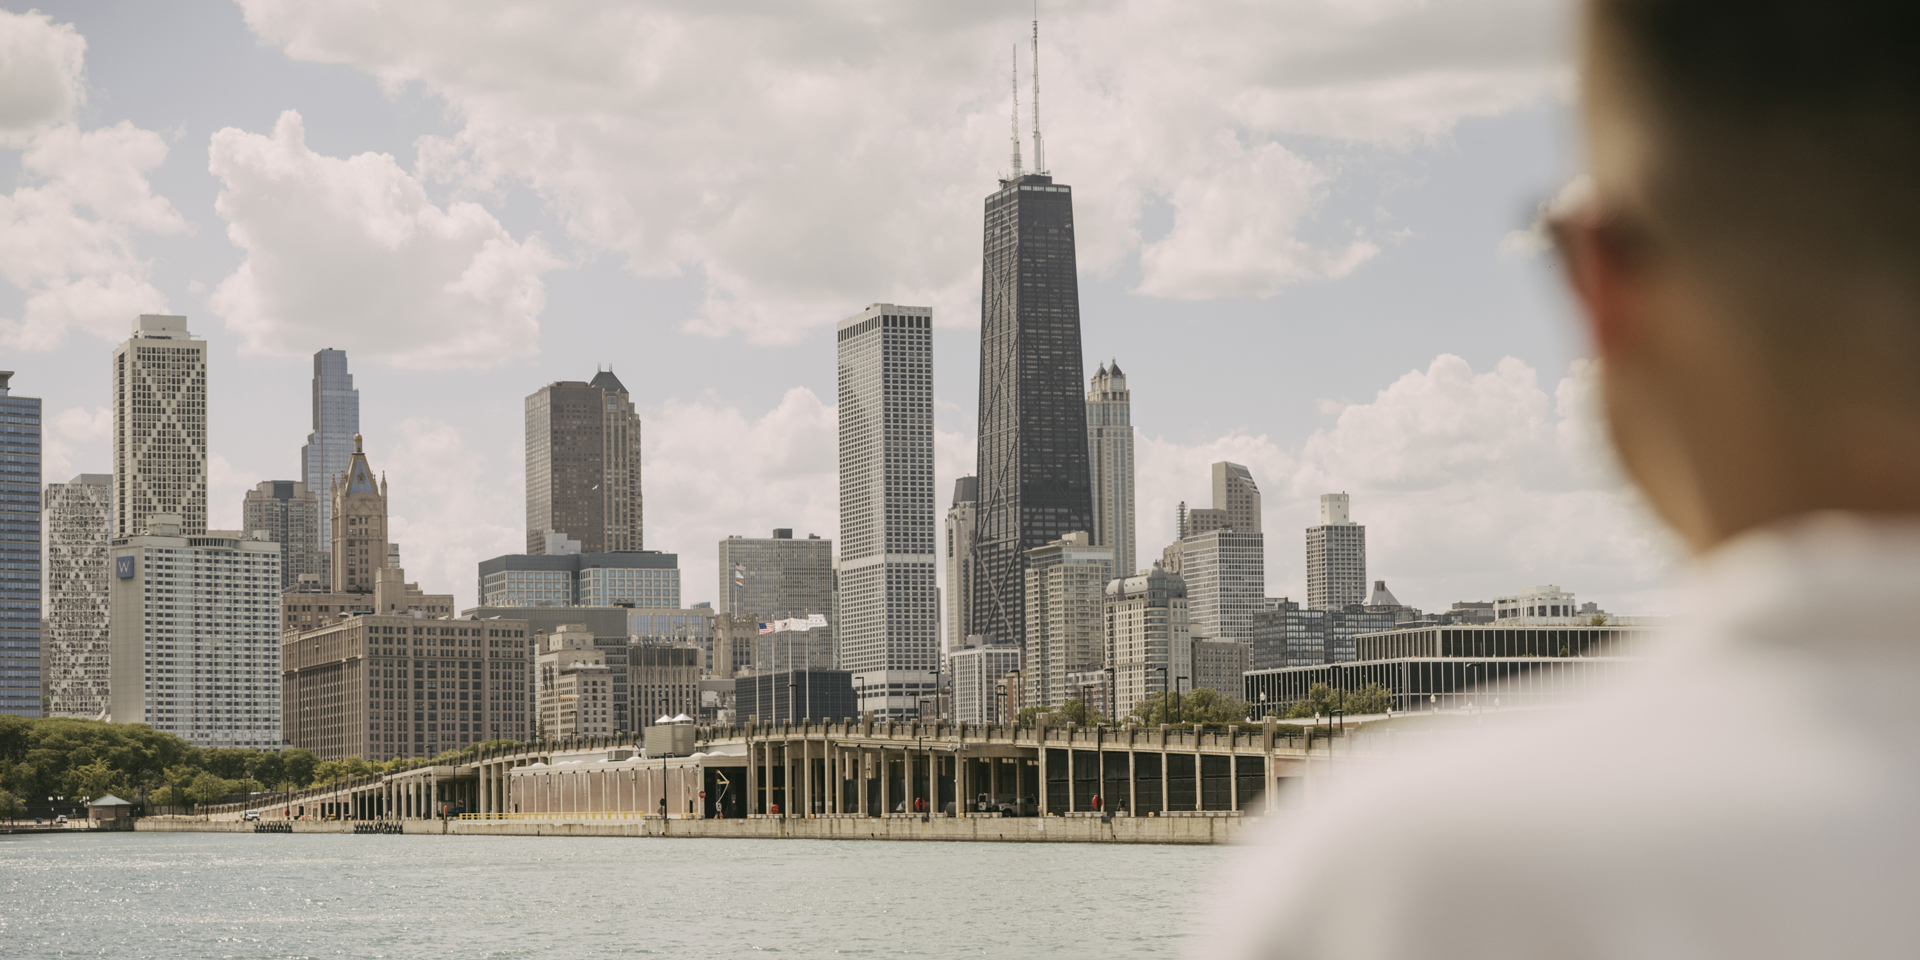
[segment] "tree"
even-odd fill
[[[1137,721],[1149,725],[1168,723],[1206,723],[1215,724],[1243,722],[1250,712],[1245,702],[1223,694],[1213,689],[1203,687],[1185,692],[1156,694],[1137,703],[1132,714]]]
[[[212,804],[229,795],[240,791],[244,787],[241,783],[220,777],[208,771],[201,771],[193,779],[184,792],[191,802],[203,805]]]
[[[248,765],[247,775],[270,788],[277,788],[286,781],[284,759],[280,751],[265,750],[255,752]]]
[[[1114,722],[1093,709],[1081,699],[1073,698],[1056,708],[1030,706],[1022,709],[1016,718],[1015,723],[1022,726],[1032,726],[1043,722],[1049,726],[1063,726],[1069,722],[1079,726],[1092,726]]]
[[[105,759],[101,758],[74,771],[71,776],[73,787],[70,793],[84,796],[90,799],[101,797],[113,792],[115,782],[119,779],[119,773],[110,766]]]
[[[1337,709],[1347,714],[1354,715],[1385,713],[1393,707],[1393,696],[1388,688],[1376,682],[1352,693],[1342,693],[1323,683],[1311,684],[1306,698],[1274,708],[1268,713],[1281,718],[1302,718],[1328,716]]]
[[[320,763],[319,757],[311,751],[303,748],[295,748],[282,751],[283,781],[290,784],[296,789],[316,784],[316,771]]]
[[[10,821],[25,815],[27,805],[16,794],[0,788],[0,817]]]

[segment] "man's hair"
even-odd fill
[[[1903,0],[1589,0],[1591,72],[1615,91],[1648,142],[1636,185],[1652,239],[1691,261],[1730,302],[1787,388],[1825,389],[1852,364],[1897,364],[1906,383],[1920,385],[1920,4]],[[1898,391],[1920,408],[1920,387]]]

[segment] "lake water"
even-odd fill
[[[753,840],[121,833],[54,837],[0,836],[0,957],[320,958],[733,957],[766,954],[788,957],[1162,957],[1179,955],[1200,902],[1232,850],[1214,847]]]

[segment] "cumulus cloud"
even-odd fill
[[[1511,357],[1478,374],[1462,358],[1441,354],[1424,370],[1409,371],[1366,402],[1329,405],[1335,421],[1292,448],[1265,436],[1232,436],[1197,445],[1142,436],[1137,454],[1141,557],[1151,561],[1171,538],[1175,502],[1207,505],[1210,462],[1229,459],[1249,466],[1263,492],[1270,592],[1293,595],[1304,591],[1304,528],[1316,522],[1319,494],[1344,491],[1352,497],[1354,519],[1368,526],[1370,577],[1389,580],[1403,601],[1429,607],[1492,596],[1537,583],[1555,582],[1622,612],[1643,612],[1660,602],[1656,586],[1673,564],[1674,548],[1612,468],[1594,417],[1592,365],[1578,360],[1548,393],[1531,367]]]
[[[477,603],[476,563],[483,559],[525,551],[524,531],[516,521],[524,515],[524,462],[515,457],[505,464],[468,440],[456,426],[434,417],[411,417],[398,422],[380,436],[368,438],[368,463],[387,478],[389,495],[389,538],[400,546],[401,559],[409,580],[431,593],[453,593],[460,609]]]
[[[69,121],[85,94],[81,82],[86,42],[70,24],[56,24],[46,15],[33,10],[23,15],[0,9],[0,146],[15,146],[30,139],[37,132]]]
[[[43,418],[43,436],[42,479],[46,483],[67,482],[80,473],[111,473],[112,417],[110,407],[98,406],[93,408],[72,407]]]
[[[1020,9],[824,0],[748,8],[583,1],[558,9],[529,1],[327,4],[242,0],[252,29],[296,58],[355,66],[394,88],[417,82],[444,97],[463,125],[455,136],[421,142],[418,172],[477,195],[519,182],[538,192],[584,250],[613,252],[638,276],[700,275],[707,298],[689,326],[716,335],[738,332],[760,342],[789,342],[871,300],[930,303],[940,318],[966,318],[978,289],[980,203],[1007,161],[1008,49],[1026,33]],[[1519,0],[1233,3],[1202,8],[1139,1],[1052,4],[1041,46],[1049,165],[1074,188],[1081,268],[1107,272],[1139,257],[1143,291],[1164,297],[1265,296],[1292,282],[1347,273],[1373,252],[1374,241],[1360,234],[1319,246],[1299,236],[1335,171],[1311,163],[1283,141],[1300,136],[1404,148],[1443,134],[1464,117],[1491,115],[1562,92],[1566,68],[1558,40],[1563,6]],[[1174,229],[1143,247],[1142,212],[1158,201],[1171,206]]]
[[[18,148],[22,183],[10,194],[0,196],[0,275],[25,294],[22,316],[0,319],[0,349],[40,352],[55,349],[74,328],[108,340],[123,337],[134,315],[165,310],[166,297],[150,283],[151,262],[140,257],[135,245],[141,234],[170,235],[187,231],[187,223],[164,197],[153,195],[147,176],[168,156],[162,137],[126,122],[85,132],[72,122],[75,108],[83,100],[82,73],[86,41],[68,24],[56,24],[43,14],[0,12],[0,148]]]
[[[228,127],[212,135],[209,168],[223,183],[215,207],[246,259],[212,291],[209,304],[248,351],[287,357],[330,346],[406,368],[464,368],[492,366],[537,350],[538,319],[546,298],[542,274],[560,265],[537,235],[516,241],[478,202],[433,203],[420,181],[385,154],[366,153],[344,159],[320,155],[307,147],[301,115],[291,110],[281,114],[270,137]]]

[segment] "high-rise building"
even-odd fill
[[[971,599],[974,632],[1019,645],[1025,644],[1025,565],[1030,552],[1074,532],[1095,530],[1085,400],[1082,394],[1082,351],[1071,187],[1054,182],[1046,167],[1039,129],[1036,60],[1034,112],[1034,173],[1024,172],[1019,161],[1017,86],[1012,171],[985,201],[977,469],[979,492],[973,556],[975,576]]]
[[[718,612],[767,619],[818,614],[833,615],[833,541],[809,534],[805,539],[795,539],[790,528],[777,528],[768,539],[731,536],[718,542]]]
[[[403,757],[434,756],[448,750],[492,739],[531,740],[533,730],[528,716],[529,644],[527,622],[507,619],[469,620],[366,614],[337,620],[288,642],[283,649],[284,735],[288,744],[314,751],[325,761],[357,756],[374,763]]]
[[[932,692],[938,667],[939,612],[933,486],[933,415],[931,308],[878,303],[837,324],[837,390],[839,423],[840,553],[837,566],[840,622],[835,626],[841,669],[852,672],[861,710],[892,718],[916,712],[919,696]]]
[[[955,483],[954,499],[946,517],[944,555],[945,564],[943,600],[946,608],[946,628],[944,649],[949,652],[961,649],[974,634],[970,599],[973,579],[970,546],[974,533],[978,488],[977,477],[959,477]]]
[[[1226,527],[1240,533],[1262,533],[1261,515],[1262,505],[1261,495],[1247,467],[1237,464],[1223,461],[1212,464],[1212,495],[1214,508],[1225,512]]]
[[[657,645],[635,643],[628,653],[629,714],[633,731],[651,726],[662,717],[672,718],[679,715],[697,715],[700,704],[698,685],[703,672],[703,651],[697,646],[675,644]]]
[[[1255,613],[1250,640],[1249,670],[1263,670],[1322,664],[1327,662],[1328,610],[1305,607],[1287,598],[1267,599],[1263,609]]]
[[[1002,709],[1007,700],[1004,688],[1008,674],[1019,671],[1021,651],[1009,644],[988,644],[977,635],[955,645],[947,657],[951,676],[954,721],[970,723],[1004,723],[1012,720]]]
[[[679,608],[681,589],[678,555],[656,551],[633,551],[616,553],[580,553],[537,555],[507,555],[486,560],[478,565],[480,604],[492,607],[600,606],[626,606],[653,608]]]
[[[1352,522],[1349,513],[1349,495],[1340,493],[1322,495],[1320,499],[1320,523],[1306,530],[1308,590],[1307,606],[1315,609],[1340,610],[1351,604],[1364,604],[1367,589],[1365,527]]]
[[[1187,537],[1182,543],[1181,575],[1186,584],[1193,635],[1220,640],[1251,641],[1253,618],[1264,606],[1264,536],[1259,533],[1241,533],[1225,527]]]
[[[1113,547],[1115,576],[1128,577],[1136,573],[1134,434],[1130,419],[1130,392],[1124,375],[1116,363],[1101,366],[1093,379],[1087,398],[1089,457],[1094,522],[1092,532],[1095,544]]]
[[[331,552],[321,533],[322,502],[330,504],[331,498],[324,498],[302,481],[262,481],[246,493],[243,503],[242,529],[251,533],[264,532],[268,538],[282,545],[282,591],[292,591],[301,583],[319,584],[328,582]]]
[[[337,620],[364,614],[388,615],[417,613],[423,616],[445,617],[453,614],[453,595],[427,595],[415,584],[405,583],[403,569],[389,566],[387,486],[383,477],[377,484],[364,452],[361,436],[356,435],[348,469],[331,483],[330,556],[331,589],[312,589],[312,581],[298,582],[282,595],[283,631],[288,640]]]
[[[114,578],[110,593],[109,709],[115,723],[142,723],[202,747],[280,748],[282,742],[280,592],[280,545],[233,531],[203,531],[187,536],[181,518],[155,512],[146,516],[142,534],[112,540]]]
[[[196,537],[207,529],[207,377],[206,344],[189,333],[185,316],[140,315],[132,336],[114,351],[112,378],[114,390],[114,534],[117,539],[145,535],[147,516],[159,513],[177,518],[181,536]]]
[[[1108,582],[1105,605],[1107,660],[1113,672],[1111,682],[1116,717],[1130,713],[1138,703],[1177,686],[1183,689],[1192,677],[1189,609],[1184,580],[1157,562],[1147,571]]]
[[[41,479],[42,432],[41,399],[10,395],[12,371],[0,371],[0,714],[30,717],[42,716],[41,631],[42,624],[41,539]]]
[[[642,424],[625,387],[610,370],[598,372],[590,382],[564,381],[550,384],[526,398],[526,444],[527,554],[546,553],[550,533],[578,542],[581,553],[605,553],[643,550]]]
[[[613,684],[605,653],[594,642],[594,634],[583,626],[567,625],[541,638],[536,663],[540,695],[541,732],[547,738],[564,738],[607,735],[616,732]]]
[[[1026,575],[1025,606],[1026,622],[1024,655],[1028,703],[1057,707],[1073,697],[1072,676],[1101,670],[1105,665],[1105,590],[1112,577],[1112,547],[1092,545],[1088,533],[1079,530],[1029,552]]]
[[[353,383],[345,351],[324,348],[314,355],[314,373],[312,383],[312,430],[301,450],[301,476],[307,490],[319,499],[313,537],[319,544],[321,569],[291,571],[289,584],[296,583],[300,574],[317,574],[322,584],[331,582],[327,541],[331,530],[331,501],[328,495],[337,477],[347,471],[355,449],[354,438],[360,433],[359,394]],[[289,569],[299,562],[288,556]]]
[[[69,482],[47,484],[45,498],[46,555],[45,560],[45,626],[41,641],[41,680],[43,716],[53,717],[99,718],[106,713],[109,700],[109,634],[110,622],[112,477],[104,474],[81,474]]]
[[[1188,690],[1210,689],[1238,701],[1244,696],[1242,680],[1249,667],[1249,643],[1197,638],[1192,640],[1192,683]]]

